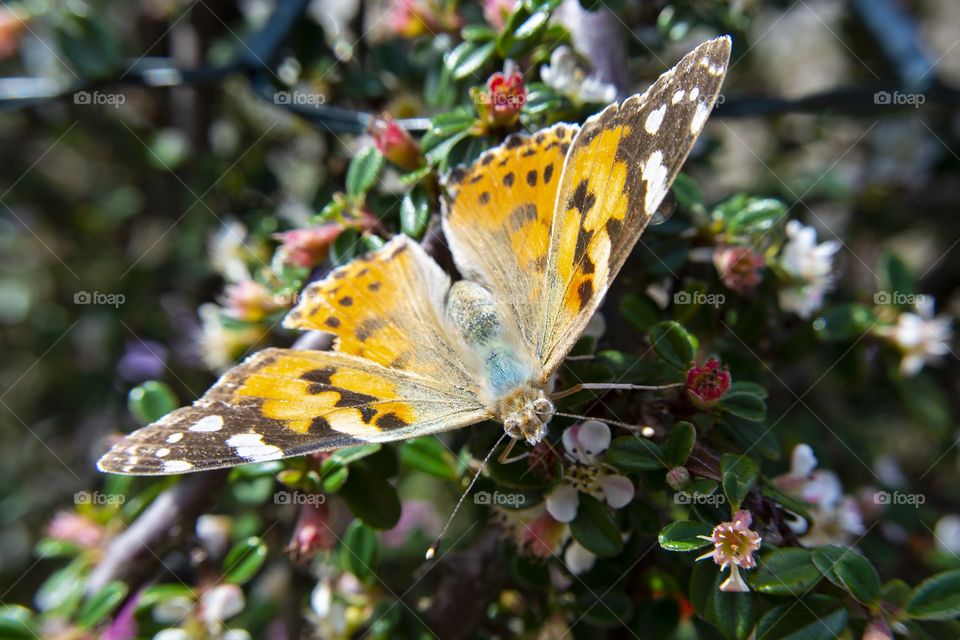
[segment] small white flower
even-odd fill
[[[799,221],[790,220],[785,228],[788,240],[783,247],[780,258],[780,264],[794,281],[781,289],[779,295],[780,305],[784,310],[793,312],[806,319],[822,307],[824,295],[833,287],[834,256],[841,246],[838,241],[828,241],[817,245],[817,233],[815,228],[802,225]]]
[[[578,575],[589,571],[594,565],[597,559],[596,555],[591,552],[574,540],[567,547],[564,554],[564,563],[571,573]]]
[[[811,447],[806,444],[798,444],[791,454],[791,468],[789,472],[774,479],[774,483],[784,492],[800,499],[809,504],[813,524],[808,528],[806,521],[797,515],[787,521],[788,526],[799,536],[802,543],[809,546],[822,546],[828,544],[847,545],[855,537],[865,532],[859,507],[856,500],[843,494],[842,484],[837,474],[829,470],[817,469],[818,462]]]
[[[247,228],[239,221],[231,219],[225,222],[211,240],[209,246],[210,262],[214,269],[230,282],[239,282],[251,278],[245,258],[247,251],[245,247],[245,242],[247,238]]]
[[[936,546],[941,551],[954,555],[960,555],[960,515],[950,514],[939,519],[936,524],[934,530],[934,534]]]
[[[180,629],[165,629],[160,631],[153,636],[153,640],[192,640],[191,635],[186,630]]]
[[[576,519],[580,492],[587,493],[606,502],[615,509],[623,508],[633,499],[635,492],[634,484],[627,478],[610,472],[600,462],[603,453],[609,446],[611,439],[609,427],[603,423],[592,419],[565,430],[562,439],[570,464],[565,467],[562,483],[546,497],[546,507],[551,516],[558,521],[567,523]]]
[[[239,586],[232,584],[222,584],[212,588],[203,594],[200,599],[200,611],[199,616],[207,628],[213,633],[218,633],[222,630],[224,621],[238,614],[244,609],[245,603],[243,591]]]
[[[917,313],[906,312],[899,314],[895,327],[883,329],[879,333],[887,337],[903,353],[900,368],[903,375],[913,375],[919,372],[925,364],[936,362],[950,351],[949,343],[952,339],[952,319],[942,315],[934,317],[934,298],[924,295],[916,305]]]
[[[612,102],[616,97],[616,89],[613,85],[602,82],[598,76],[587,76],[579,67],[573,50],[565,46],[561,46],[553,51],[549,65],[543,65],[540,71],[543,82],[555,90],[571,99],[575,104],[594,103],[602,104]]]

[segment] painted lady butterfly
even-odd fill
[[[551,378],[572,348],[665,195],[712,110],[728,65],[731,41],[725,36],[698,46],[643,93],[609,106],[582,125],[558,124],[529,136],[512,136],[465,169],[455,170],[445,180],[450,201],[443,214],[443,228],[463,280],[454,283],[416,243],[400,235],[383,248],[336,270],[311,286],[285,320],[286,327],[331,332],[338,338],[334,352],[265,349],[229,371],[194,406],[182,408],[124,438],[98,461],[101,471],[132,474],[173,474],[283,458],[364,443],[392,441],[446,431],[491,419],[502,423],[508,436],[536,445],[544,436],[553,412]]]

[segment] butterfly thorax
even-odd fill
[[[534,445],[541,440],[554,409],[543,390],[535,382],[542,378],[539,367],[525,352],[521,345],[516,327],[512,324],[504,308],[510,302],[496,299],[490,291],[476,282],[464,280],[453,284],[447,302],[447,315],[459,334],[475,368],[478,379],[483,381],[483,399],[494,415],[503,422],[507,433],[516,438],[522,438]]]

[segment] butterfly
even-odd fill
[[[468,167],[455,169],[444,178],[448,197],[441,217],[444,234],[462,279],[454,282],[415,241],[397,235],[380,249],[334,270],[327,278],[309,285],[284,321],[285,327],[336,334],[333,351],[264,349],[230,370],[202,398],[123,438],[97,462],[102,471],[126,474],[175,474],[279,459],[360,444],[394,441],[456,429],[489,420],[501,422],[508,437],[534,445],[543,439],[554,411],[551,380],[589,321],[647,224],[660,205],[713,108],[729,61],[731,40],[725,36],[699,45],[644,92],[609,106],[580,125],[560,123],[531,135],[512,135]]]

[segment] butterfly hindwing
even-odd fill
[[[104,471],[139,475],[181,473],[277,459],[365,443],[398,440],[454,429],[484,420],[490,416],[478,399],[453,384],[386,367],[344,353],[266,348],[227,372],[209,391],[192,406],[176,410],[155,423],[132,433],[111,449],[97,464]]]
[[[581,334],[642,232],[661,203],[700,132],[715,103],[729,61],[730,41],[729,36],[706,42],[685,56],[677,66],[662,75],[644,94],[632,96],[620,104],[614,104],[587,120],[574,140],[567,155],[556,198],[546,271],[552,276],[541,300],[536,346],[545,373],[548,377],[560,364]]]
[[[458,268],[465,277],[480,283],[490,290],[511,314],[528,351],[533,355],[534,337],[540,296],[546,285],[546,263],[555,198],[565,156],[578,129],[577,125],[559,124],[530,135],[512,135],[501,145],[486,152],[470,167],[456,170],[445,180],[452,200],[443,215],[444,231]]]
[[[475,382],[465,366],[465,356],[445,319],[444,302],[450,286],[450,278],[417,243],[402,235],[394,238],[381,249],[356,259],[305,289],[298,304],[286,317],[284,324],[287,328],[322,330],[337,335],[335,350],[364,358],[390,368],[451,381],[466,389],[475,389]]]

